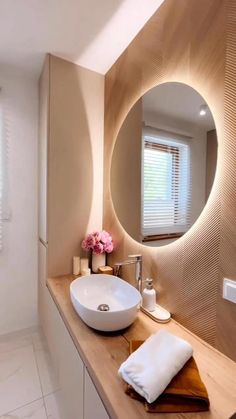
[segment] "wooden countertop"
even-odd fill
[[[236,413],[236,364],[231,360],[190,332],[173,320],[164,325],[156,323],[141,312],[133,325],[121,333],[99,333],[90,328],[79,318],[70,301],[69,287],[74,277],[69,275],[64,277],[48,278],[47,286],[80,355],[98,391],[109,414],[112,419],[144,419],[148,418],[169,419],[185,418],[192,419],[207,419],[211,418],[218,419],[229,419],[232,414]],[[146,413],[142,404],[132,399],[124,393],[124,383],[118,376],[117,371],[121,363],[127,358],[129,351],[129,341],[133,339],[144,339],[161,328],[164,328],[190,342],[194,349],[194,356],[199,368],[200,373],[209,393],[211,407],[209,412],[177,414],[154,414]]]

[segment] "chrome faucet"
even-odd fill
[[[131,265],[135,264],[135,278],[137,282],[137,288],[140,293],[142,293],[142,255],[138,254],[139,255],[128,255],[128,257],[129,259],[122,262],[115,263],[114,268],[113,266],[114,271],[114,275],[120,277],[122,272],[122,266]]]

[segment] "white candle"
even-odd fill
[[[85,268],[87,269],[82,269],[81,272],[82,277],[83,276],[90,275],[91,273],[91,269],[89,268]]]
[[[80,257],[78,256],[74,256],[73,259],[73,274],[75,275],[79,275],[80,273]]]
[[[81,272],[82,274],[82,270],[87,269],[88,269],[89,265],[89,260],[86,258],[81,258],[80,266],[81,268]]]

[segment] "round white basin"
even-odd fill
[[[138,290],[125,281],[113,275],[93,274],[88,276],[84,276],[76,279],[70,284],[70,294],[72,303],[76,311],[85,323],[89,326],[100,331],[116,331],[125,328],[133,323],[137,315],[138,309],[141,302],[141,295]]]

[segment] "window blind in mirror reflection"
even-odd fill
[[[191,190],[190,147],[189,145],[174,138],[160,138],[157,136],[152,136],[144,135],[143,140],[142,194],[142,232],[143,238],[152,236],[182,234],[188,230],[190,223],[190,206]]]

